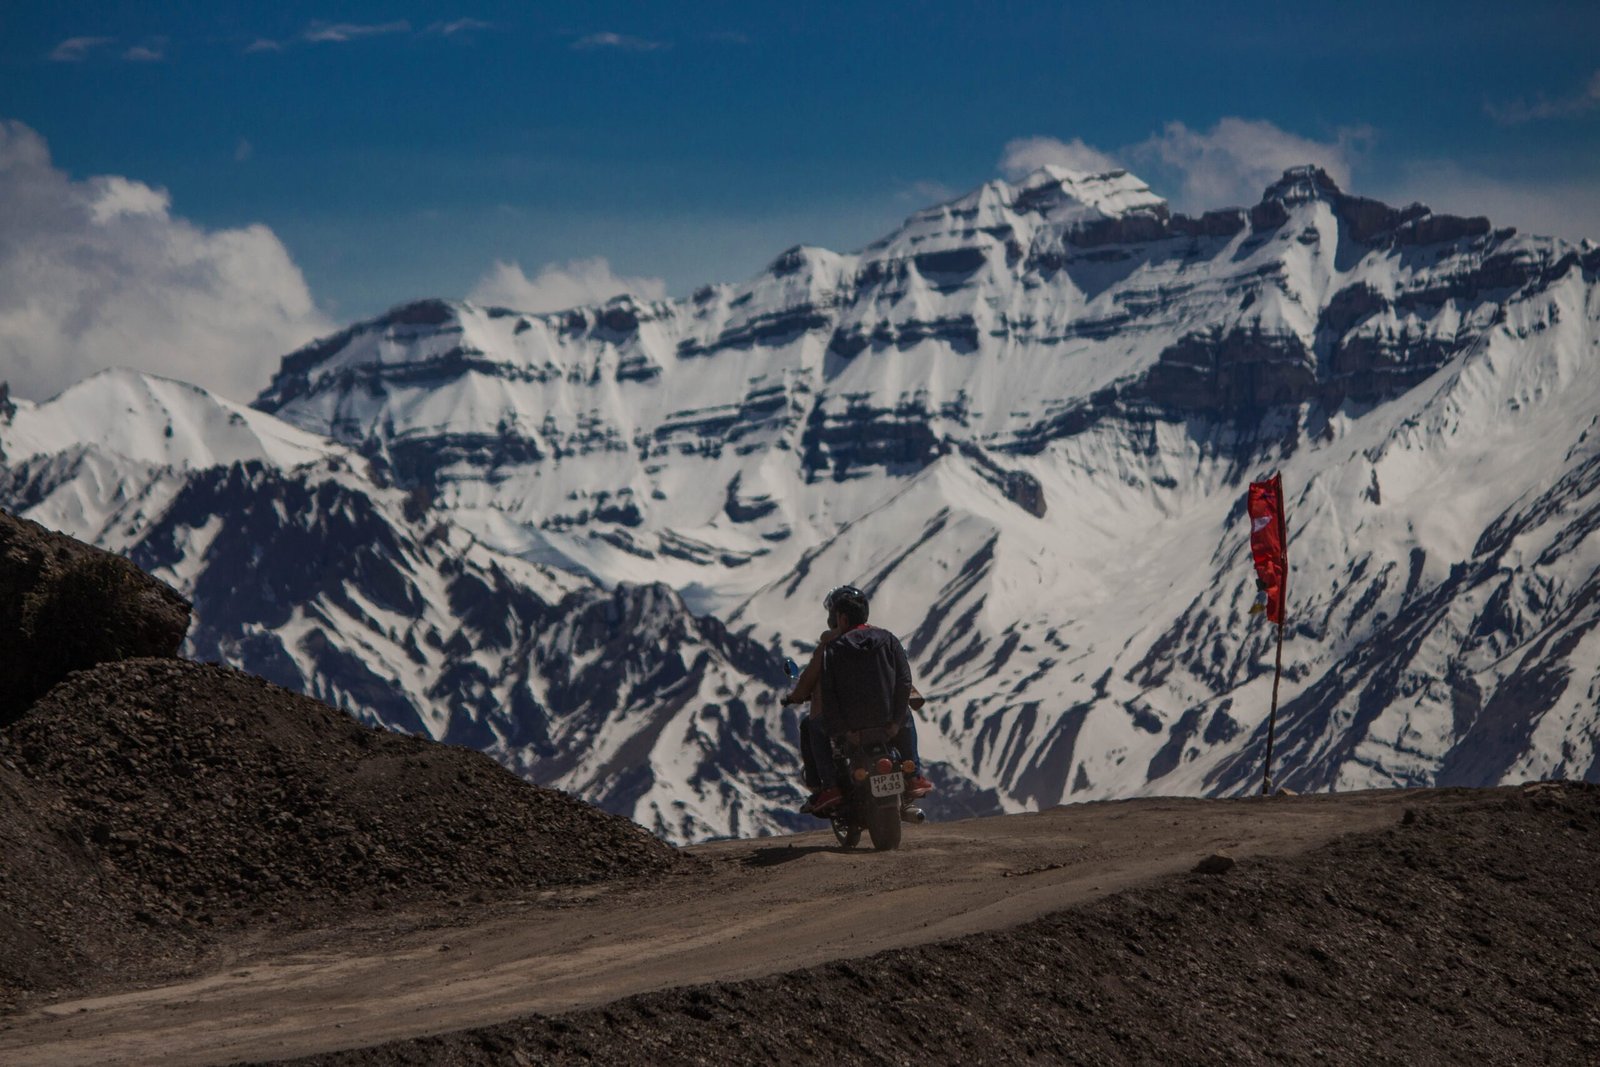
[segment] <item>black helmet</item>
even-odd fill
[[[869,616],[869,603],[866,594],[856,587],[849,585],[842,585],[830,590],[824,600],[824,607],[829,614],[838,614],[857,624],[865,623]]]

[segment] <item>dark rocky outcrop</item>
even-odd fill
[[[1218,852],[1209,855],[1198,862],[1193,869],[1194,873],[1215,875],[1226,873],[1236,867],[1236,859],[1224,852]]]
[[[71,672],[128,657],[174,657],[190,624],[190,604],[174,591],[121,558],[47,530],[37,524],[0,512],[0,725],[15,719],[34,701]]]
[[[1180,411],[1210,411],[1225,415],[1243,414],[1274,406],[1296,403],[1312,393],[1317,382],[1316,363],[1295,337],[1252,328],[1224,331],[1214,328],[1186,336],[1164,350],[1144,381],[1142,392],[1158,406]]]
[[[401,326],[408,325],[433,327],[447,324],[454,318],[455,312],[449,303],[441,299],[431,298],[416,301],[396,307],[387,314],[384,321],[391,326]]]
[[[708,408],[680,410],[670,413],[656,428],[650,437],[636,441],[643,452],[654,456],[673,451],[685,454],[719,455],[725,446],[740,447],[741,440],[761,432],[786,426],[794,418],[787,388],[779,384],[753,386],[737,405],[720,405]]]
[[[965,278],[980,270],[987,262],[987,253],[982,247],[962,247],[938,252],[921,253],[913,257],[917,271],[924,276],[956,275]]]
[[[1170,235],[1170,220],[1167,210],[1163,205],[1154,208],[1132,211],[1125,214],[1085,223],[1074,228],[1070,234],[1071,243],[1081,248],[1092,248],[1115,244],[1138,243],[1157,240]]]
[[[1205,412],[1235,419],[1257,417],[1265,408],[1313,402],[1330,411],[1347,400],[1373,402],[1392,397],[1419,383],[1480,338],[1480,327],[1464,328],[1454,333],[1429,330],[1426,325],[1448,304],[1463,309],[1501,293],[1549,282],[1553,268],[1525,251],[1497,251],[1488,237],[1488,220],[1432,215],[1418,205],[1401,211],[1341,194],[1319,171],[1297,184],[1286,178],[1253,210],[1256,223],[1287,215],[1283,205],[1316,194],[1332,201],[1340,215],[1347,235],[1359,241],[1438,244],[1471,238],[1474,244],[1451,265],[1456,269],[1435,274],[1426,283],[1386,296],[1364,282],[1336,291],[1319,313],[1315,341],[1309,346],[1294,334],[1245,325],[1228,328],[1212,326],[1191,332],[1166,348],[1143,379],[1126,392],[1171,413]],[[1241,307],[1249,307],[1259,296],[1260,288],[1245,289]],[[1280,282],[1268,273],[1252,283],[1261,288]]]
[[[763,494],[745,498],[740,494],[742,475],[738,472],[726,487],[724,511],[732,522],[743,523],[756,521],[776,511],[779,505],[770,495]]]
[[[868,350],[879,351],[893,349],[903,351],[929,340],[945,342],[957,353],[968,354],[977,352],[980,341],[980,330],[971,315],[961,315],[930,321],[910,320],[898,323],[878,322],[869,331],[855,325],[838,329],[829,341],[829,354],[849,360]]]
[[[910,399],[891,408],[881,408],[862,402],[852,402],[841,410],[830,412],[820,405],[812,409],[800,442],[808,478],[817,479],[828,475],[837,481],[852,477],[864,468],[880,466],[892,471],[918,471],[944,453],[944,445],[930,425],[931,413],[919,402]]]
[[[1484,216],[1464,217],[1430,214],[1411,221],[1395,230],[1395,237],[1398,244],[1428,245],[1487,235],[1491,229],[1490,221]]]
[[[1180,214],[1174,215],[1171,220],[1171,228],[1174,233],[1190,236],[1229,237],[1242,231],[1246,226],[1248,219],[1247,213],[1241,209],[1209,210],[1197,218]]]
[[[827,329],[833,325],[831,309],[804,303],[749,318],[729,328],[708,344],[701,344],[688,337],[678,344],[677,354],[681,359],[711,355],[724,350],[746,350],[763,345],[779,345],[789,343],[809,332]]]
[[[384,459],[399,484],[410,487],[437,488],[442,471],[458,465],[472,466],[485,469],[534,463],[546,457],[536,437],[507,427],[496,433],[448,433],[392,440],[385,445],[374,442],[373,458]]]
[[[981,447],[969,442],[961,442],[958,447],[962,455],[969,459],[980,475],[1016,505],[1035,517],[1044,517],[1047,505],[1043,488],[1036,477],[1026,472],[1008,469],[998,464],[987,455]]]
[[[1342,288],[1330,298],[1319,319],[1318,329],[1336,337],[1342,337],[1362,322],[1390,308],[1390,302],[1368,284],[1358,283]]]

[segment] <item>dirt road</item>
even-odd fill
[[[1238,859],[1303,852],[1342,834],[1398,823],[1404,807],[1433,804],[1436,794],[1385,792],[1237,801],[1159,799],[1070,806],[1042,813],[910,827],[900,853],[842,852],[827,833],[712,844],[690,850],[701,862],[653,884],[538,899],[470,925],[388,934],[372,930],[319,931],[282,944],[242,946],[227,966],[197,980],[46,1005],[0,1019],[0,1062],[35,1065],[159,1063],[166,1067],[305,1055],[606,1003],[635,993],[710,981],[749,978],[1015,924],[1190,868],[1211,851],[1226,850]]]

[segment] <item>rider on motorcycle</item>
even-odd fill
[[[912,684],[909,665],[900,641],[887,630],[867,625],[870,607],[864,592],[852,586],[840,586],[829,592],[824,602],[829,629],[821,635],[813,658],[783,703],[811,702],[811,712],[801,723],[801,744],[806,784],[817,790],[802,810],[821,815],[841,801],[843,794],[834,777],[833,738],[849,730],[889,724],[899,727],[894,743],[903,759],[919,762],[913,710],[924,702]],[[919,772],[908,781],[907,798],[924,796],[933,786]]]

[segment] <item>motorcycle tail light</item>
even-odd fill
[[[852,773],[854,780],[858,782],[865,781],[868,776],[868,772],[865,768],[857,767]]]
[[[891,773],[894,769],[892,762],[887,758],[880,758],[877,762],[875,771],[879,774],[886,774]]]
[[[907,774],[911,774],[915,772],[916,766],[914,761],[907,759],[902,762],[901,767],[902,771]]]

